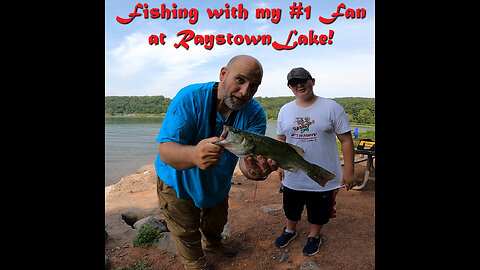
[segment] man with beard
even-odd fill
[[[178,92],[169,106],[156,141],[160,143],[155,165],[158,178],[157,185],[158,202],[167,223],[167,227],[172,233],[173,242],[185,269],[206,269],[207,265],[203,251],[220,253],[225,256],[235,256],[234,250],[222,244],[221,234],[227,221],[228,207],[228,195],[231,185],[231,178],[239,157],[212,143],[218,141],[224,125],[264,135],[266,130],[266,116],[260,104],[252,98],[260,85],[263,75],[263,68],[259,61],[251,56],[240,55],[232,58],[225,67],[220,68],[219,81],[189,85]],[[251,157],[240,159],[239,166],[245,177],[255,180],[263,180],[273,171],[279,169],[275,161],[258,156],[256,161]]]

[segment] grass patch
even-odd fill
[[[125,268],[116,268],[116,270],[154,270],[153,266],[152,268],[152,263],[147,260],[146,258],[143,258],[135,262],[129,266]]]
[[[148,224],[144,224],[146,225],[143,225],[133,242],[134,247],[140,246],[144,248],[146,248],[150,246],[154,246],[154,243],[160,238],[161,232],[157,230],[155,230]]]
[[[371,140],[375,141],[375,130],[369,130],[367,131],[359,132],[358,138],[353,138],[353,131],[352,133],[352,137],[354,145],[354,150],[357,147],[361,139],[373,139]],[[340,158],[342,161],[343,159],[343,154],[340,141],[336,137],[337,148],[339,152]]]

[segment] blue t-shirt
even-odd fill
[[[210,136],[210,114],[212,106],[212,88],[215,82],[207,82],[209,83],[192,84],[180,90],[170,104],[155,142],[161,143],[171,141],[186,145],[195,145],[200,141]],[[192,199],[198,208],[209,208],[214,206],[224,199],[228,194],[231,186],[231,180],[238,158],[233,154],[226,150],[222,154],[220,162],[210,171],[201,170],[197,167],[186,170],[177,170],[162,162],[159,153],[154,164],[158,177],[177,192],[178,199]],[[266,130],[266,115],[258,102],[252,98],[246,105],[239,110],[233,125],[236,128],[264,135]],[[229,122],[229,117],[224,121],[217,110],[216,119],[216,132],[215,136],[219,137],[225,124]]]

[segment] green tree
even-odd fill
[[[373,116],[369,109],[363,109],[359,112],[358,117],[358,122],[360,123],[371,124]]]
[[[105,115],[120,115],[136,113],[149,114],[160,114],[166,112],[171,101],[171,99],[163,96],[105,96]],[[350,121],[353,122],[369,124],[375,123],[375,98],[351,97],[344,97],[332,99],[343,107]],[[292,101],[297,97],[293,96],[283,96],[281,97],[255,97],[255,98],[263,108],[268,120],[277,119],[280,108],[285,104]]]

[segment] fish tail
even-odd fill
[[[325,186],[327,182],[335,178],[335,174],[332,173],[315,164],[309,164],[308,168],[305,172],[310,178],[323,187]]]

